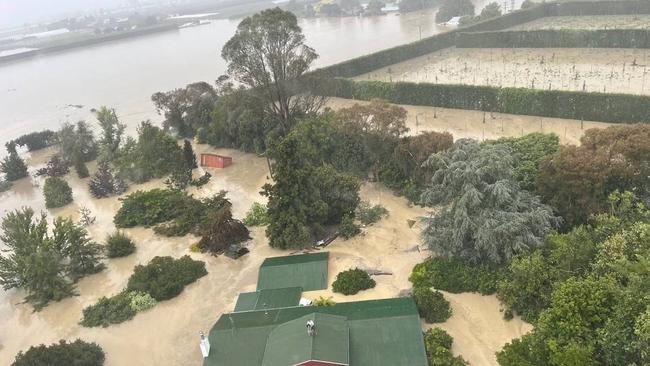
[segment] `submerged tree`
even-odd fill
[[[67,163],[63,160],[59,154],[54,154],[56,155],[51,156],[47,163],[45,167],[38,170],[36,174],[37,176],[60,177],[66,175],[69,171],[69,167]]]
[[[211,85],[205,82],[198,82],[187,85],[185,88],[176,89],[168,92],[160,92],[153,94],[151,99],[154,103],[159,114],[164,114],[165,119],[163,123],[164,129],[180,135],[181,137],[190,138],[194,136],[198,130],[208,125],[211,120],[210,116],[217,98],[217,93]]]
[[[431,155],[425,165],[434,171],[430,186],[422,195],[422,202],[430,206],[442,205],[441,212],[424,219],[425,227],[422,234],[424,241],[433,250],[442,255],[459,257],[473,261],[486,261],[494,263],[503,263],[515,255],[526,252],[541,245],[545,234],[559,222],[554,216],[550,207],[541,203],[537,197],[522,189],[514,179],[512,152],[506,146],[492,145],[481,145],[474,140],[460,139],[449,150]]]
[[[238,25],[235,35],[226,43],[222,50],[222,56],[228,64],[228,74],[233,75],[235,79],[252,90],[269,114],[276,117],[282,134],[287,134],[294,123],[296,116],[318,110],[322,104],[322,99],[298,93],[296,82],[309,68],[313,61],[318,57],[314,49],[305,45],[305,38],[295,16],[289,12],[276,8],[266,10],[245,19]]]
[[[94,198],[102,198],[120,194],[125,192],[127,188],[127,184],[119,176],[115,175],[108,162],[99,162],[98,170],[89,182],[89,189]]]
[[[100,262],[102,249],[100,245],[90,239],[86,230],[83,226],[75,224],[70,218],[57,217],[54,221],[53,235],[52,240],[58,252],[68,260],[67,266],[67,272],[71,279],[75,281],[86,275],[96,273],[104,269],[104,265]]]
[[[199,233],[202,237],[198,244],[202,251],[207,251],[213,254],[218,254],[227,250],[231,245],[235,245],[250,239],[249,231],[242,222],[232,217],[232,213],[230,207],[225,207],[216,211],[210,212],[199,229]]]
[[[97,112],[97,117],[98,123],[102,131],[100,140],[99,141],[99,156],[101,161],[113,161],[116,157],[123,141],[123,136],[126,126],[126,125],[120,122],[114,109],[110,109],[104,106],[102,106]]]
[[[35,218],[33,209],[26,208],[8,213],[2,221],[2,234],[0,238],[5,245],[7,249],[3,250],[4,254],[0,256],[0,282],[5,290],[16,288],[24,289],[27,293],[26,300],[39,309],[46,305],[50,301],[57,301],[72,295],[73,291],[72,283],[67,278],[62,255],[55,244],[48,236],[47,231],[48,227],[45,214]]]
[[[441,23],[449,21],[452,17],[459,16],[473,16],[475,11],[474,4],[469,0],[447,0],[442,3],[439,10],[436,14],[435,20],[437,23]]]
[[[0,164],[0,169],[5,175],[6,181],[15,181],[27,177],[28,173],[26,164],[24,162],[20,157],[15,149],[15,145],[12,145],[12,148],[8,148],[9,154],[10,155],[6,156]]]
[[[45,204],[47,208],[57,208],[62,207],[68,204],[73,201],[72,191],[70,187],[66,181],[58,177],[50,177],[45,180],[45,183],[43,187],[43,191],[45,199]]]
[[[61,157],[70,165],[74,163],[76,159],[81,159],[81,161],[86,162],[94,160],[97,156],[98,150],[96,142],[93,134],[87,123],[83,121],[79,121],[76,125],[69,123],[65,123],[57,133],[57,139],[59,143]]]

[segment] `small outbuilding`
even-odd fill
[[[214,154],[202,153],[200,161],[202,167],[221,168],[225,168],[232,165],[232,159],[231,157]]]

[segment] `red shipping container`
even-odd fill
[[[232,158],[230,157],[213,154],[201,154],[201,166],[205,167],[218,168],[226,168],[232,164]]]

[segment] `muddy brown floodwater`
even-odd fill
[[[21,303],[25,293],[19,290],[0,292],[0,365],[9,365],[19,351],[41,343],[49,344],[62,339],[72,340],[77,338],[97,342],[107,353],[107,366],[140,365],[172,366],[181,365],[200,365],[202,361],[197,342],[199,331],[208,331],[222,313],[232,311],[238,293],[255,289],[258,269],[265,257],[290,254],[269,247],[262,228],[252,228],[251,253],[238,260],[189,252],[188,248],[197,239],[191,236],[180,238],[166,238],[155,235],[151,229],[136,228],[124,230],[136,241],[137,253],[125,258],[108,260],[104,272],[83,278],[77,285],[78,295],[50,305],[39,312],[33,312],[32,307]],[[420,226],[409,227],[406,221],[427,214],[424,209],[410,206],[407,202],[379,185],[367,183],[361,189],[362,199],[384,205],[391,215],[365,230],[363,235],[347,241],[338,238],[327,249],[331,253],[329,279],[330,286],[338,272],[353,267],[386,271],[393,275],[375,276],[377,287],[354,296],[345,297],[327,290],[307,293],[308,297],[331,296],[336,302],[393,297],[410,288],[408,277],[413,266],[429,255],[418,243]],[[161,255],[179,257],[186,254],[206,262],[209,274],[190,285],[177,298],[157,304],[154,308],[136,315],[132,320],[105,328],[84,328],[79,325],[83,308],[96,302],[98,298],[115,294],[125,287],[134,266]],[[453,317],[441,326],[457,339],[453,351],[476,365],[496,365],[494,354],[506,342],[527,332],[531,327],[517,318],[510,321],[503,320],[495,296],[465,295],[448,295],[454,311]],[[202,144],[195,147],[197,153],[208,151],[232,156],[235,164],[223,170],[209,169],[214,178],[204,188],[190,190],[196,197],[204,197],[226,189],[232,202],[234,216],[241,218],[254,201],[265,201],[258,191],[268,179],[266,161],[255,155],[228,149],[212,149]],[[78,209],[82,205],[90,209],[97,220],[88,230],[92,238],[100,242],[115,229],[111,219],[120,205],[118,198],[92,199],[87,190],[87,179],[81,180],[72,172],[66,178],[73,190],[74,202],[66,207],[48,212],[48,218],[67,214],[78,220]],[[12,190],[2,195],[2,214],[25,205],[44,212],[40,178],[26,178],[16,183]],[[52,150],[43,150],[27,158],[32,170],[46,161]],[[161,179],[133,187],[126,193],[163,186]],[[90,165],[91,173],[97,168]]]
[[[613,125],[608,123],[584,121],[565,119],[495,113],[484,113],[480,111],[476,111],[418,106],[400,105],[408,111],[407,122],[410,135],[425,131],[448,132],[452,134],[454,139],[463,138],[471,138],[479,140],[496,139],[503,137],[519,137],[525,134],[536,132],[553,133],[559,136],[561,144],[580,144],[580,139],[586,130],[592,128],[603,128]],[[331,98],[327,101],[329,107],[335,110],[351,106],[357,103],[367,103],[369,102],[337,98]]]
[[[549,48],[537,49],[527,48],[489,49],[467,48],[448,48],[443,50],[402,62],[358,76],[355,80],[367,80],[421,82],[508,87],[522,87],[540,89],[636,94],[650,95],[650,64],[648,58],[650,54],[647,49],[580,48]]]

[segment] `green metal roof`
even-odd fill
[[[263,365],[265,351],[272,332],[280,325],[314,313],[335,315],[347,318],[349,330],[349,364],[353,366],[427,366],[427,362],[419,316],[415,304],[411,298],[397,298],[393,299],[340,303],[330,307],[307,306],[235,313],[222,315],[210,332],[211,351],[209,357],[205,359],[204,366],[258,366]],[[286,344],[284,352],[304,354],[304,349],[297,350],[295,344]],[[264,366],[289,366],[286,364],[264,364]]]
[[[263,358],[262,366],[295,365],[312,360],[323,361],[341,365],[349,365],[349,329],[346,317],[320,313],[313,313],[279,325],[268,336]],[[306,324],[311,319],[315,325],[315,331],[312,336],[307,333]],[[288,353],[288,348],[294,350]]]
[[[302,288],[298,287],[289,287],[291,288],[269,289],[246,293],[241,293],[238,297],[234,312],[250,311],[257,310],[282,308],[298,306],[299,304],[302,293]]]
[[[327,288],[328,264],[329,253],[326,252],[279,257],[267,258],[262,264],[259,272],[257,290],[300,287],[305,291],[323,290]]]

